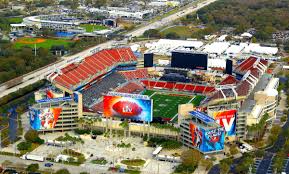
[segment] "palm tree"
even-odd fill
[[[127,120],[125,120],[119,124],[123,129],[124,131],[124,135],[126,138],[126,131],[129,126],[129,124]]]
[[[82,128],[84,123],[85,123],[85,119],[83,118],[77,118],[76,120],[81,126]]]

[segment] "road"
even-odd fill
[[[188,7],[173,14],[163,18],[160,20],[149,24],[145,26],[133,31],[126,34],[126,36],[137,37],[137,36],[141,36],[144,32],[145,31],[149,29],[155,29],[160,28],[164,26],[168,25],[172,22],[182,17],[192,13],[206,6],[211,3],[217,1],[215,0],[208,0],[200,3],[195,6],[192,5]]]
[[[107,171],[107,167],[102,167],[99,165],[92,165],[94,164],[88,165],[75,166],[73,165],[67,165],[59,163],[53,163],[54,165],[50,168],[56,171],[60,169],[61,169],[65,168],[69,170],[71,174],[78,174],[82,172],[97,173],[111,173]],[[13,164],[23,164],[28,165],[33,163],[37,163],[39,164],[40,170],[45,170],[50,169],[44,166],[45,162],[40,162],[25,160],[21,159],[17,157],[12,156],[8,156],[0,155],[0,163],[2,163],[7,160],[13,162]]]
[[[29,73],[0,85],[0,98],[18,90],[34,83],[38,81],[46,78],[46,76],[58,69],[59,69],[73,62],[77,62],[99,50],[108,48],[112,47],[112,46],[115,41],[112,40],[95,46],[74,55],[69,56],[65,56],[59,61],[38,69],[38,70]],[[218,0],[206,0],[195,5],[189,5],[185,8],[176,13],[172,14],[157,21],[150,23],[130,32],[127,33],[126,36],[133,37],[141,36],[146,30],[159,28],[165,26],[178,19],[186,15],[198,10],[203,7]],[[10,84],[15,83],[16,82],[16,86]]]

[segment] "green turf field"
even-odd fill
[[[200,102],[206,97],[197,95],[198,96],[188,96],[172,94],[159,92],[154,91],[150,90],[146,90],[143,94],[144,95],[150,96],[153,101],[153,116],[156,117],[169,118],[173,118],[178,112],[178,105],[182,104],[191,103],[195,105],[196,106],[197,106],[201,103]]]
[[[85,32],[91,32],[101,30],[107,29],[107,27],[102,25],[98,25],[86,24],[82,24],[79,26],[83,28],[87,31]]]
[[[196,95],[194,99],[193,99],[191,103],[195,106],[199,106],[201,102],[202,101],[207,97],[200,95]]]
[[[33,38],[21,38],[16,41],[14,45],[15,48],[20,48],[24,46],[27,46],[33,48],[35,47],[35,43],[37,48],[41,48],[39,47],[50,49],[54,44],[54,46],[63,45],[66,47],[68,47],[73,41],[65,39],[51,39]],[[36,41],[40,39],[41,41],[39,43]]]

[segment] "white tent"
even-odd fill
[[[173,50],[178,49],[178,50],[184,48],[182,49],[189,48],[196,49],[200,48],[203,44],[203,42],[195,40],[176,40],[164,39],[160,39],[160,40],[156,42],[150,43],[145,44],[145,47],[149,49],[145,52],[149,52],[154,53],[160,55],[170,55]]]
[[[244,52],[247,53],[254,53],[263,54],[274,55],[278,53],[278,48],[276,47],[271,47],[259,46],[261,45],[256,43],[253,43],[249,44],[249,45],[245,47]]]
[[[215,42],[213,43],[205,46],[205,47],[203,51],[210,54],[217,54],[219,55],[226,51],[226,50],[230,45],[230,43],[228,42]]]

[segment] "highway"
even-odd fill
[[[38,81],[46,78],[46,76],[55,71],[71,63],[80,61],[84,58],[93,54],[99,50],[105,49],[107,48],[111,48],[115,41],[112,40],[95,46],[73,55],[67,56],[63,56],[60,60],[56,62],[29,73],[17,78],[11,80],[0,85],[0,98],[27,86],[37,82]],[[218,0],[206,0],[196,4],[198,5],[192,4],[187,6],[183,9],[175,13],[161,19],[145,25],[132,31],[127,33],[126,36],[130,37],[134,37],[141,36],[146,30],[150,29],[154,29],[162,27],[168,25],[179,18],[198,10],[203,7]]]

